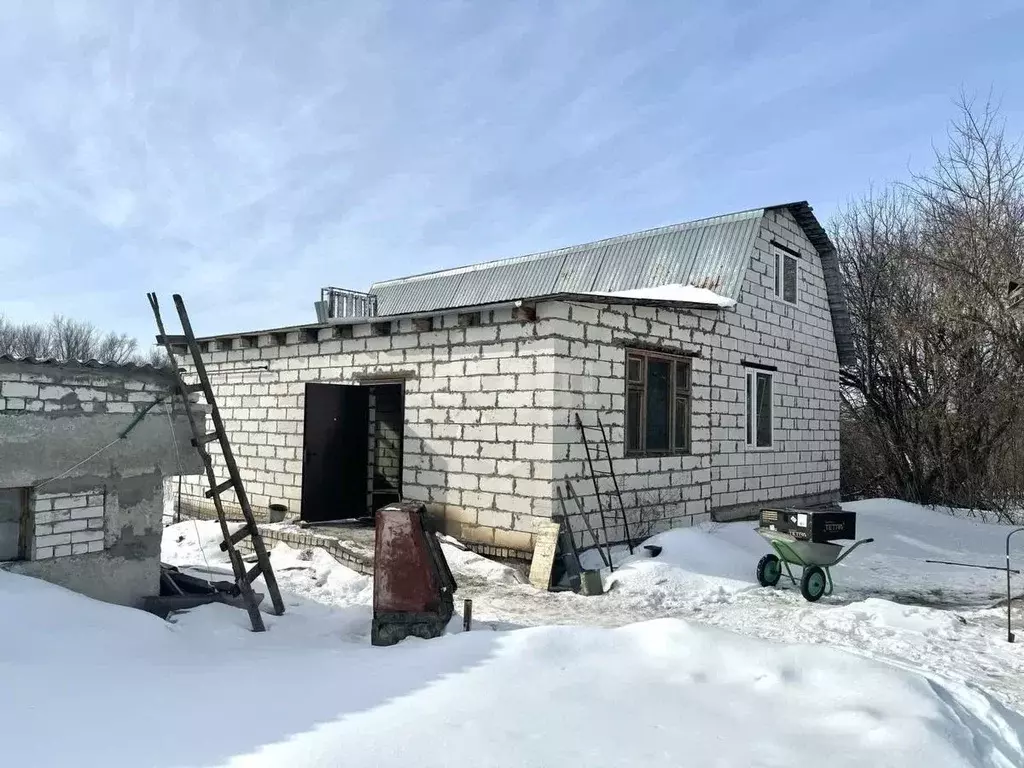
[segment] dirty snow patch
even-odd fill
[[[497,584],[511,584],[524,583],[528,580],[516,569],[477,554],[469,550],[462,543],[450,536],[440,536],[443,554],[457,583],[464,579]]]

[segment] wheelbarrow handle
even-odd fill
[[[863,544],[874,543],[874,538],[865,538],[867,539],[858,540],[837,558],[832,564],[833,566],[839,563],[852,553],[856,549]]]

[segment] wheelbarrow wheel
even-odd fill
[[[781,564],[779,558],[774,554],[769,553],[763,556],[759,561],[756,568],[756,573],[757,579],[760,585],[766,587],[772,587],[776,585],[780,579],[781,575]]]
[[[825,594],[827,583],[826,576],[822,568],[816,565],[811,565],[805,569],[802,575],[800,587],[802,595],[807,601],[814,602],[820,599]]]

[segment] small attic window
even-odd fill
[[[392,333],[392,324],[389,322],[381,322],[377,323],[373,323],[371,327],[374,336],[390,336]]]
[[[798,297],[798,257],[790,252],[777,248],[775,252],[774,279],[774,296],[789,304],[796,304]]]

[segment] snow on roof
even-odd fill
[[[592,292],[587,295],[644,300],[676,302],[690,304],[702,304],[711,306],[726,307],[733,306],[737,303],[733,299],[719,295],[709,290],[691,285],[673,284],[667,284],[654,287],[611,292]]]

